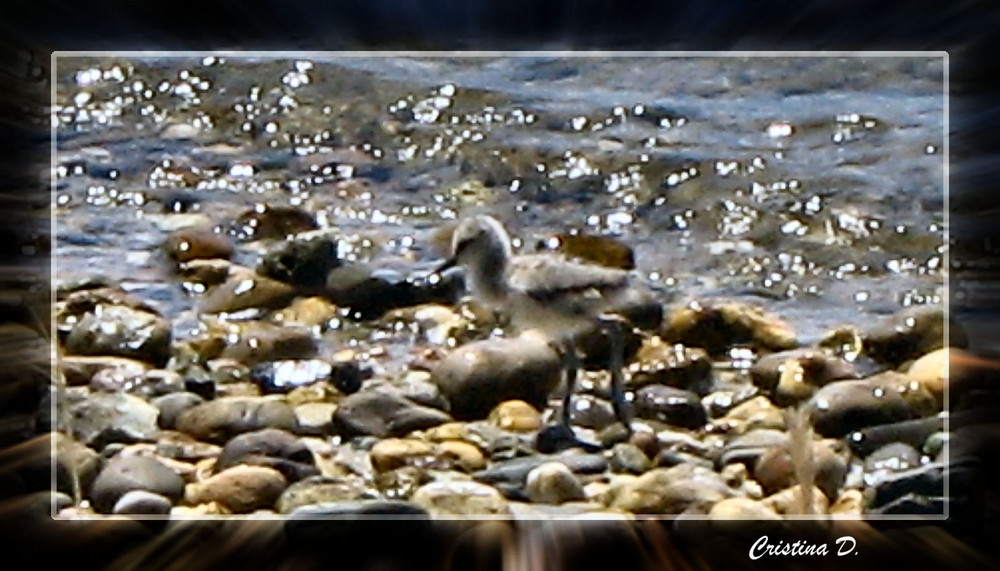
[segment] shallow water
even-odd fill
[[[159,248],[170,230],[195,214],[223,226],[256,203],[301,205],[342,236],[346,256],[391,265],[431,265],[441,253],[433,247],[435,228],[472,212],[489,212],[501,218],[527,251],[548,234],[575,231],[613,235],[634,248],[638,274],[674,301],[712,295],[749,299],[788,319],[806,343],[838,323],[862,324],[908,304],[941,303],[945,276],[943,63],[940,58],[611,58],[603,57],[433,58],[311,57],[298,59],[239,58],[60,58],[57,63],[57,100],[53,110],[57,141],[57,282],[104,274],[182,322],[196,301],[170,274]],[[267,242],[240,242],[235,260],[253,266]],[[193,205],[187,214],[168,211],[175,192],[189,196]]]

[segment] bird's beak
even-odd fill
[[[438,274],[442,274],[449,269],[454,268],[457,264],[457,257],[453,256],[444,261],[441,265],[434,270],[434,273]]]

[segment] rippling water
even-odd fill
[[[61,57],[57,63],[57,100],[52,112],[57,138],[57,282],[105,274],[176,318],[195,303],[168,272],[159,248],[170,229],[196,216],[224,226],[256,203],[300,205],[345,238],[345,256],[391,264],[429,264],[441,254],[432,247],[435,228],[473,211],[500,216],[528,250],[549,233],[575,231],[615,236],[635,248],[637,271],[672,300],[714,295],[750,299],[788,319],[807,342],[838,323],[864,324],[873,317],[911,304],[942,303],[945,273],[943,60],[929,57],[350,57],[332,56],[295,58]],[[242,242],[236,260],[252,265],[266,243]]]

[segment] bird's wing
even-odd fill
[[[609,291],[620,289],[626,285],[628,276],[626,271],[589,264],[584,264],[560,257],[547,254],[537,254],[519,256],[513,259],[509,281],[511,287],[533,298],[541,300],[554,299],[569,293],[579,296],[587,296],[599,297]]]

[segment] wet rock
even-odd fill
[[[268,428],[235,436],[225,444],[215,463],[214,472],[220,472],[238,464],[272,467],[280,472],[288,482],[292,482],[320,474],[312,453],[297,437],[286,431],[272,428]]]
[[[603,399],[587,394],[575,394],[571,400],[569,410],[571,425],[601,430],[613,424],[619,424],[611,403]],[[622,426],[622,438],[628,438],[624,432],[624,426]]]
[[[880,425],[866,428],[850,433],[845,439],[855,454],[864,457],[883,446],[895,442],[902,442],[915,447],[922,446],[926,439],[935,432],[943,430],[944,425],[943,420],[940,416],[935,416]]]
[[[135,394],[140,394],[148,396],[152,391],[148,385],[144,386],[145,375],[141,373],[137,374],[127,369],[117,368],[105,368],[95,373],[91,379],[90,384],[90,388],[96,392],[127,392]],[[183,382],[180,387],[183,388]]]
[[[292,235],[316,229],[317,225],[312,215],[300,208],[291,206],[275,206],[261,203],[240,214],[233,224],[232,233],[237,237],[244,240],[276,239],[285,238]]]
[[[338,306],[350,308],[352,316],[357,319],[375,319],[394,309],[432,303],[450,304],[457,300],[464,286],[462,281],[449,273],[441,279],[428,280],[427,276],[415,273],[408,275],[390,268],[377,268],[367,264],[351,262],[334,269],[327,277],[325,295]]]
[[[372,493],[361,478],[357,477],[330,478],[324,477],[311,477],[292,484],[283,491],[276,504],[276,508],[279,513],[286,514],[295,512],[304,506],[312,506],[318,504],[326,504],[346,502],[353,502],[364,499]]]
[[[899,394],[910,409],[911,417],[926,417],[941,412],[939,402],[927,388],[918,382],[910,379],[907,375],[894,371],[885,371],[867,379],[869,382],[888,389],[893,389]]]
[[[179,265],[177,270],[179,275],[186,284],[196,284],[206,288],[222,284],[233,275],[247,275],[252,274],[252,270],[232,263],[227,260],[217,259],[194,259]]]
[[[395,499],[410,498],[418,488],[432,481],[431,475],[426,468],[414,466],[404,466],[390,471],[375,473],[374,483],[379,492],[383,497]]]
[[[296,289],[287,284],[259,275],[240,272],[234,272],[222,283],[214,287],[201,298],[198,308],[205,313],[233,313],[253,308],[268,309],[276,309],[286,306],[297,294]]]
[[[519,486],[523,485],[529,472],[540,465],[547,462],[560,462],[566,465],[572,472],[580,474],[596,474],[604,472],[608,466],[608,462],[602,455],[594,454],[540,455],[521,457],[494,463],[485,470],[474,473],[473,477],[481,482],[497,484],[504,483]]]
[[[770,400],[763,396],[757,396],[731,409],[717,424],[728,423],[732,425],[728,432],[739,434],[758,429],[785,429],[785,421],[782,410],[773,404]]]
[[[331,403],[315,402],[313,403],[307,403],[295,406],[294,410],[297,420],[297,433],[301,434],[323,436],[332,434],[333,430],[333,424],[332,417],[338,405]]]
[[[732,519],[766,521],[781,521],[782,519],[774,509],[763,503],[753,499],[742,497],[734,497],[721,500],[712,506],[708,514],[711,520],[728,520]]]
[[[814,469],[814,479],[812,483],[831,499],[836,498],[848,472],[848,459],[845,446],[838,440],[829,439],[813,442],[811,452]],[[792,456],[786,447],[770,447],[759,457],[753,468],[754,477],[761,485],[765,493],[772,494],[798,483]]]
[[[300,292],[321,292],[324,288],[329,273],[340,265],[336,240],[324,232],[308,232],[289,239],[279,244],[266,253],[261,260],[258,271],[261,275],[295,286]]]
[[[78,355],[106,355],[124,357],[146,362],[158,367],[165,366],[170,356],[171,328],[169,321],[156,315],[123,306],[103,305],[93,313],[86,313],[72,329],[65,341],[64,348],[67,353]]]
[[[728,497],[732,497],[736,494],[726,486],[717,473],[708,468],[688,465],[680,465],[669,468],[657,468],[626,482],[620,488],[609,490],[612,499],[609,506],[638,514],[677,514],[694,509],[706,514],[712,505]]]
[[[115,504],[111,513],[122,515],[165,515],[170,513],[172,504],[170,499],[162,495],[144,490],[133,490],[124,494]]]
[[[85,400],[69,405],[70,422],[74,437],[89,446],[100,448],[110,442],[129,442],[152,441],[158,431],[157,421],[159,410],[141,398],[124,393],[94,393]]]
[[[643,343],[634,358],[635,362],[629,365],[628,370],[630,374],[626,385],[635,390],[651,384],[660,384],[694,392],[700,395],[706,395],[712,388],[712,366],[705,350],[689,348],[682,345],[664,343],[660,337],[654,336]]]
[[[920,466],[920,453],[914,447],[904,443],[896,442],[881,447],[867,456],[864,463],[865,471],[869,474],[901,472]]]
[[[586,496],[580,482],[569,468],[565,464],[558,462],[546,462],[534,468],[527,474],[525,487],[527,496],[532,502],[538,503],[559,504],[569,501],[585,500]]]
[[[481,483],[469,481],[441,481],[427,484],[417,489],[410,500],[413,504],[422,508],[435,515],[507,515],[511,512],[506,501],[497,489]]]
[[[832,515],[837,515],[862,516],[864,509],[864,500],[863,491],[856,489],[846,489],[841,491],[835,502],[830,507],[828,511]]]
[[[853,379],[857,378],[857,372],[849,362],[815,349],[804,348],[770,354],[759,359],[750,370],[752,381],[760,388],[773,394],[774,402],[780,406],[790,406],[810,397],[816,389],[836,380]]]
[[[850,380],[833,382],[819,390],[808,403],[807,408],[817,432],[827,437],[839,437],[860,428],[910,419],[912,414],[908,404],[897,389],[890,384],[874,382],[867,380]]]
[[[317,349],[316,342],[311,332],[306,329],[288,326],[276,326],[257,322],[239,329],[239,336],[235,343],[229,344],[218,356],[227,359],[232,359],[248,365],[264,362],[292,359],[309,359],[315,356]]]
[[[456,419],[465,420],[485,418],[493,408],[502,402],[510,400],[522,400],[541,410],[547,405],[548,395],[560,381],[562,369],[561,360],[548,343],[538,337],[522,336],[514,339],[496,339],[470,343],[460,347],[439,363],[432,373],[432,380],[441,390],[451,404],[451,412]]]
[[[56,449],[56,489],[72,495],[76,495],[78,485],[80,491],[85,493],[90,489],[102,466],[102,457],[94,450],[60,433],[55,433]],[[49,476],[48,470],[43,470],[46,472],[45,476]]]
[[[964,349],[968,344],[967,337],[962,326],[952,319],[949,328],[951,336],[949,340],[944,339],[945,316],[943,308],[935,306],[911,306],[903,309],[877,323],[864,333],[864,343],[867,354],[879,361],[897,365],[946,346]]]
[[[435,450],[432,444],[423,440],[390,438],[378,442],[371,448],[371,458],[372,466],[378,471],[388,471],[409,465],[428,465],[434,457]]]
[[[661,336],[667,343],[681,343],[686,346],[703,348],[713,357],[720,357],[733,345],[750,345],[762,349],[777,351],[794,348],[797,343],[795,333],[786,323],[756,307],[733,301],[708,300],[692,302],[670,312],[662,329]]]
[[[815,515],[828,513],[830,501],[822,490],[814,486],[811,490],[811,503],[806,504],[803,495],[802,486],[796,485],[764,498],[760,503],[783,515],[799,515],[809,513]]]
[[[628,245],[616,239],[607,236],[589,235],[558,234],[538,242],[538,249],[558,252],[568,257],[575,258],[591,263],[624,270],[632,270],[635,266],[633,250]]]
[[[381,437],[392,436],[402,436],[414,430],[423,430],[450,421],[451,417],[441,411],[416,404],[395,392],[367,390],[352,394],[341,401],[333,417],[334,429],[344,436],[369,435]]]
[[[287,481],[280,472],[272,468],[257,466],[237,465],[212,476],[204,481],[188,484],[184,491],[185,501],[192,504],[218,502],[226,506],[235,513],[248,513],[260,508],[271,508],[287,486]]]
[[[158,397],[152,400],[152,404],[159,410],[158,421],[159,427],[165,429],[171,429],[175,428],[178,416],[184,411],[190,408],[205,402],[205,399],[196,394],[188,392],[176,392]]]
[[[657,420],[675,426],[687,428],[699,428],[705,425],[707,421],[707,415],[697,395],[692,392],[661,385],[649,385],[637,391],[633,405],[637,416]]]
[[[770,429],[757,429],[734,437],[727,441],[719,458],[718,464],[722,466],[735,462],[740,462],[752,467],[766,450],[772,447],[787,447],[788,435],[784,430]]]
[[[958,349],[942,348],[930,352],[920,357],[907,369],[906,374],[909,379],[917,383],[934,396],[939,407],[943,406],[945,390],[949,385],[962,386],[969,375],[969,368],[961,365],[961,359],[968,354]],[[956,400],[953,395],[952,402]]]
[[[438,456],[444,463],[449,464],[465,472],[473,472],[485,468],[487,464],[486,458],[478,447],[470,443],[457,440],[447,440],[442,442],[437,446],[438,452]]]
[[[208,458],[216,458],[221,451],[221,447],[196,440],[180,432],[165,430],[158,435],[155,450],[156,454],[165,458],[190,461],[196,461]]]
[[[643,451],[633,444],[627,443],[618,443],[612,448],[609,463],[609,467],[613,472],[639,474],[646,472],[651,466],[651,461]]]
[[[359,366],[352,361],[340,362],[332,362],[316,359],[306,360],[283,360],[258,364],[251,369],[249,378],[258,383],[264,393],[286,393],[294,389],[322,381],[328,381],[339,388],[344,387],[343,393],[355,392],[360,386],[364,377]]]
[[[121,497],[132,490],[143,490],[164,496],[172,503],[180,499],[184,491],[184,481],[179,475],[156,459],[145,456],[129,456],[112,459],[103,469],[94,482],[90,496],[94,506],[100,513],[110,513]]]
[[[96,356],[73,356],[67,355],[60,359],[59,366],[64,375],[68,386],[80,386],[89,385],[94,375],[101,371],[108,370],[124,377],[131,378],[141,377],[147,371],[151,369],[150,365],[141,361],[120,357]]]
[[[492,424],[503,430],[515,432],[535,432],[542,426],[541,414],[532,406],[522,400],[512,400],[500,403],[491,411],[487,419]]]
[[[409,371],[400,378],[393,380],[392,386],[408,399],[422,405],[448,412],[450,409],[450,405],[437,386],[431,380],[431,374],[426,371]]]
[[[216,443],[224,443],[235,435],[267,428],[275,428],[290,431],[296,430],[296,420],[294,412],[289,405],[281,401],[260,397],[225,397],[197,405],[180,413],[176,423],[177,429],[198,439]]]
[[[387,515],[394,516],[405,516],[417,518],[426,518],[430,516],[427,510],[410,502],[395,500],[372,499],[366,500],[322,503],[318,504],[301,506],[291,512],[291,522],[328,516],[334,516],[341,518],[352,516]],[[324,535],[324,540],[328,540],[328,535]]]
[[[298,297],[288,306],[271,314],[271,318],[275,323],[295,325],[306,327],[325,327],[334,319],[338,317],[338,307],[323,297]]]
[[[702,403],[711,418],[717,418],[722,417],[729,413],[733,408],[750,400],[759,395],[760,391],[756,386],[744,386],[738,388],[721,390],[717,390],[711,393],[702,399]]]
[[[229,259],[233,253],[233,246],[229,238],[223,234],[214,232],[211,228],[201,227],[188,227],[176,230],[169,235],[164,245],[165,250],[170,258],[177,263],[183,263],[198,259],[214,258]]]

